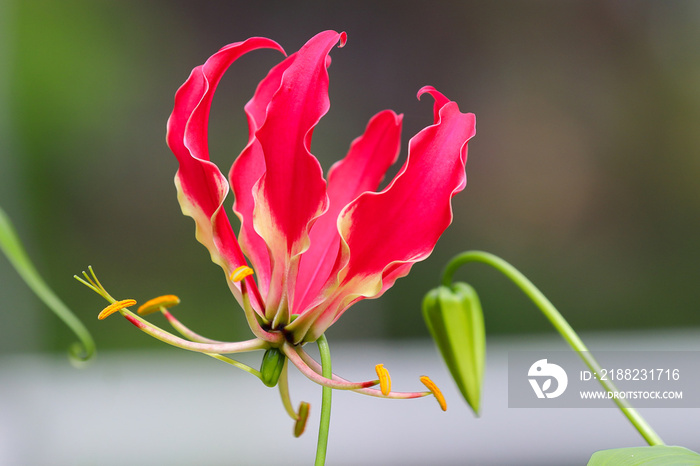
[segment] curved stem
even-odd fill
[[[324,466],[325,462],[330,424],[332,389],[326,386],[322,387],[322,400],[319,431],[316,456],[315,466]],[[321,357],[322,375],[328,379],[332,378],[332,372],[330,352],[326,337],[323,334],[318,338],[317,343]]]
[[[577,352],[584,362],[593,372],[600,373],[601,367],[575,331],[553,305],[535,285],[513,266],[504,260],[492,254],[480,251],[469,251],[458,255],[452,259],[445,269],[442,282],[446,287],[452,283],[452,276],[459,267],[470,262],[480,262],[491,266],[502,273],[521,289],[538,307],[545,316],[573,349]],[[613,398],[618,407],[644,438],[650,446],[659,445],[664,445],[663,441],[638,412],[625,399]],[[606,391],[611,392],[618,390],[610,380],[599,379],[600,383]]]
[[[286,411],[291,418],[296,421],[299,417],[294,409],[292,405],[289,391],[288,374],[288,359],[285,359],[283,367],[278,383],[279,390],[283,405]]]
[[[48,286],[36,270],[25,251],[19,238],[16,233],[12,224],[4,211],[0,208],[0,248],[18,273],[36,295],[73,331],[80,341],[72,346],[69,352],[72,361],[77,362],[87,361],[94,356],[96,351],[94,341],[90,333],[84,325]]]

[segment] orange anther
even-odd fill
[[[132,299],[127,299],[125,300],[117,301],[111,304],[100,312],[98,316],[98,320],[102,320],[114,313],[119,311],[127,307],[134,306],[137,302]]]
[[[440,390],[434,382],[427,376],[421,376],[420,380],[430,391],[435,397],[440,405],[441,408],[444,412],[448,408],[444,397]]]
[[[180,303],[180,298],[174,295],[164,295],[152,299],[148,301],[139,307],[137,311],[138,315],[147,315],[159,311],[163,308],[167,309],[172,307]]]
[[[248,276],[254,274],[253,269],[247,266],[240,266],[231,273],[230,278],[233,282],[239,282]]]
[[[381,393],[386,396],[390,393],[391,389],[391,378],[389,373],[387,369],[381,364],[377,364],[375,367],[376,372],[379,379]]]

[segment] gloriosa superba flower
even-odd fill
[[[299,425],[309,408],[304,402],[297,413],[291,406],[286,383],[287,360],[310,379],[322,385],[387,398],[413,398],[435,394],[444,410],[444,401],[436,386],[426,377],[421,378],[429,391],[391,392],[389,373],[380,363],[376,368],[377,378],[364,382],[351,382],[336,376],[323,378],[320,364],[303,351],[303,344],[317,340],[352,304],[362,299],[380,297],[398,278],[407,275],[412,265],[428,256],[452,219],[451,198],[466,185],[467,142],[475,133],[475,115],[461,113],[457,105],[429,85],[419,90],[418,97],[428,92],[434,99],[434,122],[410,139],[407,161],[384,190],[376,191],[389,167],[398,159],[402,116],[386,109],[371,118],[363,135],[354,140],[346,157],[332,166],[325,181],[318,160],[310,153],[311,133],[329,108],[328,87],[329,52],[336,44],[345,45],[346,34],[327,30],[313,37],[299,50],[272,68],[245,107],[249,129],[249,142],[233,164],[227,179],[210,160],[208,148],[208,121],[213,95],[225,71],[236,59],[253,50],[267,48],[285,52],[274,40],[257,37],[225,46],[196,68],[176,94],[174,109],[168,121],[167,143],[179,162],[175,182],[182,211],[196,222],[196,238],[209,250],[212,260],[224,270],[228,285],[244,311],[255,338],[244,342],[221,342],[202,337],[180,323],[168,310],[180,300],[172,295],[150,301],[138,309],[141,315],[160,310],[182,337],[164,331],[126,308],[135,304],[133,300],[118,301],[109,296],[92,272],[81,280],[112,303],[101,313],[101,318],[118,311],[141,330],[169,344],[215,357],[255,374],[270,386],[279,383],[285,408]],[[222,355],[255,350],[266,350],[260,372]],[[234,196],[233,210],[242,224],[236,237],[223,204],[230,188]]]

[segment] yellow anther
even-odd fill
[[[379,379],[381,392],[385,396],[389,394],[391,390],[391,378],[389,373],[387,369],[381,364],[377,364],[375,367],[376,372]]]
[[[98,316],[98,320],[102,320],[114,313],[119,311],[127,307],[134,306],[137,302],[132,299],[127,299],[125,300],[117,301],[111,304],[107,307],[102,310]]]
[[[444,412],[448,408],[444,397],[440,390],[434,382],[427,376],[421,376],[420,380],[430,391],[435,397],[440,405],[441,408]]]
[[[180,298],[174,295],[164,295],[152,299],[148,301],[139,307],[137,311],[138,315],[147,315],[159,311],[163,308],[168,309],[180,303]]]
[[[248,276],[253,275],[254,273],[253,269],[247,266],[240,266],[231,273],[230,278],[233,282],[239,282]]]
[[[305,402],[301,402],[299,408],[296,421],[294,427],[294,436],[299,437],[303,434],[307,421],[309,413],[310,407],[309,403]]]

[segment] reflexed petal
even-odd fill
[[[298,318],[287,328],[299,337],[311,342],[326,330],[350,304],[364,297],[378,297],[400,277],[406,275],[413,263],[426,258],[432,251],[439,237],[452,221],[451,198],[466,185],[465,165],[467,156],[467,142],[475,133],[475,115],[461,113],[456,105],[431,87],[425,87],[418,94],[429,92],[435,99],[436,123],[419,132],[409,143],[409,156],[401,171],[387,188],[380,193],[364,193],[343,210],[338,222],[339,229],[344,241],[341,251],[348,263],[339,273],[339,285],[327,301]],[[311,328],[310,334],[304,336],[305,330]]]
[[[272,271],[266,305],[266,316],[286,320],[287,300],[293,300],[294,286],[299,259],[298,255],[307,249],[309,243],[308,232],[313,222],[327,207],[326,186],[320,165],[310,152],[311,135],[315,126],[329,108],[328,89],[328,52],[339,42],[344,43],[346,35],[327,30],[312,38],[296,55],[295,59],[283,74],[280,86],[267,107],[267,116],[256,134],[265,159],[265,172],[253,189],[255,201],[253,220],[255,230],[264,240],[270,250]]]
[[[261,48],[272,48],[282,51],[281,47],[272,40],[261,38],[252,38],[245,41],[228,45],[208,59],[206,63],[195,68],[188,79],[176,93],[174,109],[168,121],[167,142],[180,164],[175,183],[178,190],[178,196],[183,212],[195,220],[197,229],[196,234],[199,241],[209,249],[213,261],[221,266],[227,274],[236,267],[246,263],[226,215],[221,207],[228,190],[228,185],[225,178],[214,164],[209,161],[208,144],[208,121],[211,102],[217,85],[226,69],[240,56],[250,51]]]
[[[346,157],[334,165],[329,171],[327,192],[329,197],[329,208],[315,223],[310,233],[310,248],[302,255],[295,294],[294,313],[301,313],[319,293],[328,280],[335,263],[340,247],[340,237],[338,233],[337,220],[341,210],[363,192],[376,190],[383,179],[387,169],[397,160],[400,148],[400,138],[402,117],[389,110],[385,110],[374,116],[370,121],[363,135],[354,140]]]

